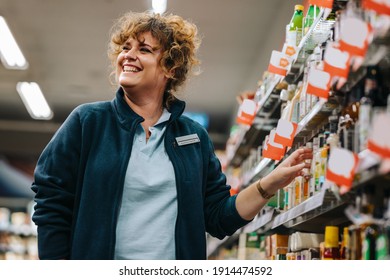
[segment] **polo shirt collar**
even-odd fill
[[[124,98],[124,92],[122,87],[119,87],[116,93],[116,96],[111,102],[112,107],[117,116],[120,123],[127,128],[130,128],[130,125],[136,121],[142,122],[144,119],[133,111],[130,107],[126,102]],[[176,120],[183,112],[185,108],[185,102],[176,98],[171,104],[168,110],[170,114],[169,120],[170,122]],[[161,123],[161,117],[159,121]]]

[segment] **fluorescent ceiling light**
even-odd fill
[[[167,0],[152,0],[152,4],[153,12],[156,13],[162,14],[166,11],[167,5]]]
[[[30,82],[17,82],[17,90],[23,102],[32,118],[37,119],[42,119],[47,120],[53,118],[53,113],[48,104],[38,84],[34,82],[28,83]]]
[[[0,56],[1,60],[6,68],[11,69],[24,69],[28,68],[28,63],[23,55],[12,34],[4,18],[0,15]]]

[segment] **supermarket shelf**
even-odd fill
[[[275,75],[272,81],[268,87],[266,92],[264,96],[259,100],[258,105],[258,110],[256,113],[257,116],[260,116],[263,111],[266,110],[268,104],[267,104],[270,98],[274,93],[274,91],[277,85],[282,81],[282,77],[277,75]]]
[[[350,192],[340,195],[329,182],[325,182],[320,191],[300,204],[284,212],[280,212],[276,209],[263,209],[263,213],[242,229],[243,233],[256,232],[262,234],[281,233],[299,231],[307,231],[323,233],[325,225],[333,225],[342,226],[352,223],[345,214],[345,210],[353,201],[359,188],[367,184],[373,184],[390,188],[390,174],[379,174],[378,171],[381,160],[369,151],[365,150],[359,153],[359,165],[356,171],[355,181]],[[341,88],[336,90],[336,84],[332,85],[329,99],[317,102],[308,114],[299,122],[297,131],[294,140],[293,148],[301,146],[318,133],[321,128],[328,122],[328,118],[335,109],[339,112],[343,103],[346,93],[359,83],[366,75],[366,66],[379,64],[382,60],[390,60],[390,29],[385,36],[375,38],[370,46],[361,66],[352,68],[347,81]],[[330,30],[335,22],[323,22],[324,11],[321,9],[321,15],[298,46],[299,52],[298,56],[287,75],[279,82],[297,83],[302,77],[306,60],[313,50],[312,39],[318,29]],[[243,185],[246,186],[267,174],[275,167],[275,161],[268,159],[263,159],[243,176]],[[273,125],[260,123],[270,116],[265,113],[258,112],[256,120],[260,127],[250,127],[239,145],[237,151],[241,148],[254,142],[248,141],[262,125]],[[263,104],[270,102],[279,94],[275,89],[278,82],[269,87],[267,93],[262,100]],[[344,6],[346,1],[336,0],[334,4]],[[324,34],[323,40],[326,41],[328,35]],[[222,239],[218,247],[225,243]],[[242,161],[243,157],[237,163]]]
[[[337,225],[349,222],[343,212],[345,208],[355,195],[354,190],[362,185],[370,183],[376,183],[380,182],[381,185],[390,185],[390,175],[378,174],[377,168],[381,159],[367,149],[359,153],[359,158],[360,162],[357,168],[357,175],[351,191],[342,195],[335,194],[331,189],[331,184],[326,181],[321,190],[321,191],[293,208],[279,214],[274,208],[265,213],[243,229],[244,232],[249,232],[256,231],[260,233],[287,231],[286,229],[306,231],[307,230],[322,232],[325,223]]]
[[[259,216],[258,216],[249,224],[243,229],[243,232],[247,233],[259,231],[263,232],[267,232],[271,229],[273,220],[278,214],[275,208],[271,208],[263,214]]]
[[[325,224],[339,225],[344,223],[348,223],[348,219],[343,214],[344,209],[348,204],[353,193],[349,193],[340,197],[336,196],[330,189],[324,187],[319,193],[288,211],[280,215],[279,219],[274,221],[273,229],[282,225],[287,228],[302,231],[312,231],[323,232]]]
[[[390,39],[376,38],[373,42],[369,47],[366,54],[361,66],[356,69],[352,69],[355,67],[351,65],[351,70],[349,74],[347,82],[339,89],[339,91],[345,93],[347,92],[361,81],[366,75],[366,67],[372,65],[378,65],[382,60],[390,58]]]
[[[299,53],[297,58],[291,67],[286,77],[276,75],[270,84],[268,85],[266,93],[258,103],[258,111],[253,125],[242,133],[235,149],[233,157],[229,160],[229,164],[234,167],[238,167],[249,154],[251,148],[258,146],[269,132],[271,130],[276,127],[279,116],[272,116],[280,105],[279,90],[276,89],[279,83],[296,83],[301,76],[303,72],[304,65],[309,53],[313,51],[314,40],[316,43],[325,41],[328,37],[327,33],[330,29],[333,23],[326,22],[322,19],[324,12],[322,8],[320,14],[314,23],[302,40],[298,47]],[[318,32],[323,32],[320,36]]]
[[[29,225],[17,225],[19,226],[12,225],[4,226],[0,225],[0,232],[3,232],[16,235],[25,236],[37,236],[37,230],[35,226]]]
[[[322,190],[300,204],[288,210],[281,213],[275,209],[270,209],[243,228],[243,232],[247,233],[252,232],[257,232],[262,234],[281,233],[300,231],[323,232],[325,224],[339,225],[348,223],[348,218],[342,213],[347,206],[353,193],[349,193],[340,197],[338,197],[325,186]]]
[[[25,210],[28,207],[32,200],[27,198],[16,198],[4,197],[0,197],[0,207],[5,207],[11,209],[21,209]]]
[[[297,58],[294,62],[284,80],[290,84],[296,84],[303,74],[305,63],[308,57],[313,51],[316,45],[325,42],[329,38],[331,29],[334,24],[334,21],[326,21],[323,19],[325,10],[321,8],[319,16],[315,20],[310,28],[302,39],[300,43],[297,48],[298,52]]]
[[[258,101],[258,110],[256,113],[256,117],[251,127],[241,127],[240,135],[239,135],[237,143],[234,149],[235,150],[231,159],[228,159],[229,165],[237,168],[249,154],[252,148],[259,146],[266,135],[268,135],[270,130],[276,126],[278,118],[280,117],[280,112],[277,112],[277,108],[280,108],[279,90],[275,89],[282,79],[282,76],[275,76],[268,88],[264,96]]]
[[[230,161],[231,166],[238,167],[249,154],[251,149],[261,144],[261,140],[267,135],[272,128],[276,127],[277,120],[271,117],[280,104],[279,95],[279,91],[275,89],[279,83],[296,84],[302,76],[306,60],[309,54],[311,54],[316,43],[321,43],[327,40],[330,35],[330,31],[334,24],[334,21],[324,21],[324,16],[325,10],[321,9],[320,14],[306,34],[302,39],[298,47],[299,52],[297,57],[286,76],[286,77],[275,76],[274,80],[270,83],[264,96],[259,102],[259,107],[254,124],[243,133],[237,144],[234,155]],[[342,103],[339,96],[331,96],[327,102],[322,101],[316,104],[312,111],[300,122],[297,134],[295,138],[295,146],[305,142],[307,138],[311,138],[314,134],[318,133],[318,128],[325,124],[330,113]],[[390,30],[384,36],[376,37],[370,45],[362,65],[356,69],[351,69],[348,80],[338,91],[344,93],[348,91],[358,83],[366,74],[365,66],[378,64],[382,60],[390,56]],[[343,5],[344,1],[335,1]]]
[[[351,192],[346,194],[341,197],[336,196],[331,190],[324,187],[322,190],[303,202],[288,210],[279,214],[274,211],[267,213],[252,224],[249,225],[242,231],[247,232],[255,231],[259,233],[268,234],[272,232],[282,233],[300,231],[323,232],[325,224],[330,224],[335,225],[346,224],[349,222],[343,211],[348,205],[355,193]]]
[[[328,122],[328,116],[331,114],[333,110],[339,108],[339,101],[335,98],[330,98],[327,102],[324,100],[320,100],[304,118],[299,122],[297,131],[295,136],[293,145],[298,146],[303,143],[308,139],[312,138],[325,123]],[[249,184],[262,177],[269,173],[274,167],[274,161],[267,158],[263,158],[249,173],[244,176],[243,183],[244,186]]]
[[[327,102],[323,99],[321,99],[315,104],[311,110],[298,124],[298,128],[296,134],[294,138],[293,146],[299,146],[305,143],[315,135],[318,134],[319,130],[328,122],[328,118],[331,114],[333,110],[339,108],[341,103],[340,98],[334,96],[330,96]]]
[[[290,221],[291,220],[296,218],[301,215],[318,208],[321,207],[324,201],[325,191],[321,191],[313,196],[302,203],[285,212],[284,212],[276,217],[273,221],[272,226],[271,228],[274,229],[281,225]]]

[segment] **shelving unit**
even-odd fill
[[[280,91],[277,86],[283,79],[279,76],[275,76],[267,89],[265,94],[258,103],[258,110],[252,126],[248,127],[244,126],[240,126],[240,135],[238,138],[237,144],[234,148],[234,153],[232,158],[228,159],[229,165],[235,167],[239,166],[242,162],[249,154],[252,148],[260,145],[259,139],[263,139],[267,135],[268,135],[271,129],[274,128],[280,115],[276,110],[280,105],[280,101],[279,97]]]
[[[286,77],[275,75],[267,87],[266,93],[265,94],[258,103],[258,110],[253,125],[249,127],[241,127],[240,136],[234,149],[235,150],[232,158],[228,159],[229,165],[237,168],[249,154],[250,150],[254,147],[261,145],[261,140],[275,127],[280,116],[280,112],[277,110],[280,106],[281,102],[279,97],[281,89],[277,85],[296,83],[303,73],[303,69],[308,56],[313,50],[312,42],[314,37],[317,42],[325,41],[329,35],[328,33],[331,27],[331,23],[327,22],[326,23],[321,19],[324,13],[324,9],[321,9],[320,15],[318,16],[313,24],[301,41],[298,47],[299,52],[298,53],[297,58],[291,67]]]
[[[210,240],[208,248],[208,252],[213,253],[221,246],[237,241],[240,233],[246,233],[255,232],[267,235],[274,233],[288,234],[297,231],[317,232],[320,233],[324,231],[325,224],[329,224],[341,226],[350,222],[344,213],[345,208],[354,200],[355,194],[354,190],[363,184],[374,183],[390,186],[390,175],[382,175],[378,174],[379,158],[365,149],[359,154],[360,164],[356,170],[360,177],[355,181],[351,191],[343,195],[336,195],[331,189],[329,182],[325,182],[322,189],[313,196],[289,210],[284,212],[271,207],[265,207],[261,215],[256,217],[251,223],[241,229],[231,236],[221,240]],[[267,159],[258,165],[266,167],[271,162]],[[260,173],[265,170],[259,170]]]
[[[12,205],[7,205],[1,204],[5,199],[0,200],[0,259],[15,259],[19,260],[32,259],[38,259],[37,242],[37,230],[35,225],[31,222],[30,213],[32,205],[31,203],[26,203],[24,199],[6,199],[7,202],[13,201],[19,203]],[[21,204],[21,200],[25,202],[25,204]]]
[[[351,223],[344,212],[346,208],[353,203],[356,195],[355,190],[363,185],[372,183],[384,186],[390,186],[390,174],[379,174],[380,159],[365,149],[359,155],[360,163],[357,170],[354,183],[350,192],[341,195],[335,192],[330,183],[326,181],[319,192],[296,206],[286,211],[281,211],[272,207],[265,207],[262,211],[253,221],[230,237],[217,241],[210,239],[208,250],[209,254],[213,254],[221,247],[236,241],[240,233],[247,233],[256,232],[260,234],[269,235],[275,233],[291,233],[298,231],[323,233],[325,225],[343,226]],[[259,107],[254,124],[246,129],[236,147],[234,155],[230,162],[231,166],[238,167],[249,154],[250,150],[259,146],[266,135],[276,126],[279,116],[275,120],[271,116],[280,104],[273,100],[279,98],[280,90],[275,88],[282,83],[295,84],[302,78],[307,56],[313,52],[313,37],[319,43],[328,40],[332,26],[335,22],[325,22],[323,18],[325,10],[321,9],[321,13],[301,42],[298,47],[299,52],[297,57],[286,77],[275,76],[274,80],[269,85],[266,93],[259,103]],[[390,61],[390,30],[386,35],[374,38],[360,67],[356,69],[351,69],[347,82],[340,88],[332,92],[327,101],[321,100],[315,104],[307,115],[299,122],[297,131],[295,136],[292,150],[303,145],[320,131],[328,122],[328,118],[334,110],[340,111],[345,98],[343,94],[349,91],[361,81],[366,75],[366,65],[376,65],[384,60]],[[244,175],[242,180],[244,188],[272,171],[279,162],[264,157]],[[267,107],[272,109],[269,114],[263,112],[262,107],[269,102],[277,105]],[[343,6],[348,1],[335,1],[337,5]],[[318,31],[323,32],[323,37],[318,38]]]

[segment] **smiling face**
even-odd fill
[[[153,37],[150,32],[146,32],[135,38],[131,37],[123,44],[122,49],[117,58],[116,75],[119,83],[127,93],[163,94],[168,80],[167,74],[165,73],[160,65],[160,61],[162,53],[158,40]]]
[[[185,82],[190,73],[195,74],[199,74],[199,69],[193,69],[201,63],[196,56],[197,50],[201,41],[199,37],[196,25],[186,20],[179,16],[172,14],[161,15],[147,12],[143,13],[128,12],[121,17],[117,19],[114,25],[111,29],[111,33],[108,54],[111,62],[112,70],[110,77],[115,79],[113,85],[119,84],[124,90],[133,96],[143,96],[152,90],[156,90],[160,92],[164,92],[163,97],[164,105],[168,107],[176,98],[175,94],[178,93],[178,90]],[[136,53],[132,58],[127,58],[128,61],[124,62],[126,53],[132,52]],[[140,47],[152,46],[152,52],[149,53]],[[139,90],[141,93],[136,95]]]

